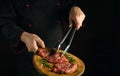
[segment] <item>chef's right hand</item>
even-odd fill
[[[38,47],[45,48],[45,46],[44,42],[40,37],[35,34],[32,34],[27,32],[23,32],[21,36],[21,41],[24,42],[29,52],[34,52],[35,53],[38,49]]]

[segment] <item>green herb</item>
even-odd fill
[[[65,56],[68,60],[70,62],[75,62],[75,60],[68,55],[66,53]]]
[[[51,68],[51,67],[47,61],[43,59],[39,61],[46,67],[49,68]]]

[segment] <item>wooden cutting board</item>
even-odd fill
[[[40,61],[42,58],[42,57],[36,54],[33,55],[33,63],[35,68],[41,75],[46,76],[80,76],[84,73],[85,69],[85,66],[82,60],[74,55],[69,53],[65,53],[71,57],[77,62],[78,66],[76,71],[72,73],[68,74],[60,74],[52,72],[48,69],[45,69],[43,65]],[[63,52],[63,50],[60,50],[60,52]]]

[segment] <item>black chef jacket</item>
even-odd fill
[[[58,42],[57,42],[61,37],[62,39],[61,27],[62,29],[66,26],[63,24],[67,24],[68,23],[68,19],[69,11],[72,6],[76,4],[77,3],[73,1],[79,1],[77,0],[0,0],[0,31],[10,43],[11,45],[12,50],[14,50],[18,53],[21,53],[16,55],[16,76],[41,76],[35,69],[33,66],[32,61],[32,56],[33,54],[27,52],[26,49],[25,44],[19,40],[22,32],[25,31],[36,34],[45,42],[46,46],[47,47],[51,47],[49,48],[55,47]],[[66,25],[67,27],[69,26],[67,25]]]
[[[17,51],[19,51],[25,47],[24,42],[23,44],[20,40],[20,37],[22,32],[25,31],[36,34],[45,42],[47,48],[48,47],[55,47],[60,39],[62,38],[61,27],[62,27],[66,26],[61,23],[65,23],[65,21],[67,21],[69,13],[70,8],[74,5],[76,5],[78,4],[74,1],[76,0],[0,0],[0,29],[2,33],[8,40],[11,44],[15,44],[11,46]],[[16,50],[15,48],[16,46]]]

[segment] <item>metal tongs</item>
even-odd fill
[[[64,42],[70,33],[72,29],[72,33],[68,44],[62,54],[62,55],[66,54],[66,53],[68,50],[74,37],[76,31],[76,27],[74,26],[72,27],[68,30],[66,34],[62,40],[59,44],[57,48],[57,53],[61,47],[61,46]]]

